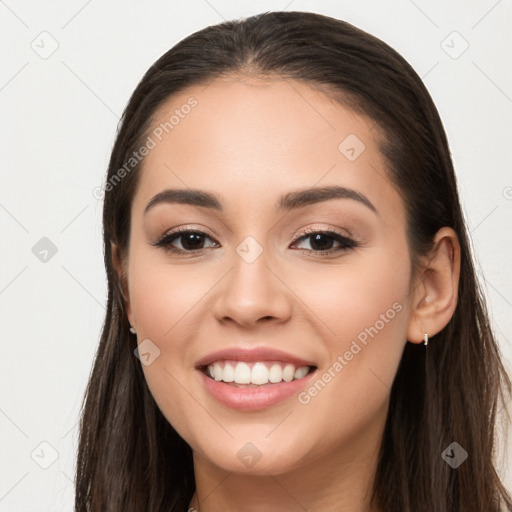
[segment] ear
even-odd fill
[[[111,254],[113,267],[117,275],[117,280],[120,293],[124,302],[124,305],[130,325],[134,326],[133,318],[129,295],[127,279],[126,264],[126,259],[122,252],[120,247],[111,241]]]
[[[413,343],[422,343],[426,332],[429,338],[440,332],[448,324],[456,308],[458,297],[458,288],[460,272],[460,246],[457,235],[453,229],[445,226],[435,234],[432,251],[420,261],[421,269],[414,292],[410,319],[406,338]]]

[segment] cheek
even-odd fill
[[[140,326],[139,334],[148,338],[161,341],[165,339],[174,338],[177,342],[181,338],[171,335],[177,331],[181,331],[187,323],[188,317],[196,315],[195,309],[199,306],[209,290],[218,279],[215,275],[215,270],[210,268],[208,273],[194,265],[186,266],[167,264],[161,258],[141,253],[140,255],[135,254],[130,263],[129,275],[130,291],[130,300],[135,323]]]
[[[352,340],[359,340],[363,343],[369,339],[379,339],[379,345],[393,344],[404,339],[407,323],[406,309],[408,305],[410,281],[410,265],[407,250],[395,250],[390,257],[388,246],[343,261],[335,268],[326,266],[313,271],[304,272],[302,277],[293,277],[294,291],[318,317],[316,323],[323,326],[325,335],[329,338],[331,348],[337,351],[345,349]]]
[[[322,382],[303,397],[305,402],[316,402],[312,409],[327,407],[329,403],[342,403],[351,411],[353,407],[363,413],[379,407],[388,396],[404,348],[409,317],[410,263],[406,245],[403,250],[389,252],[389,248],[371,252],[371,259],[360,258],[353,264],[339,267],[339,271],[326,270],[311,277],[308,284],[300,279],[295,280],[302,285],[296,292],[301,296],[318,318],[316,323],[328,353],[328,357],[321,372]],[[367,403],[361,407],[361,397],[368,397]]]
[[[204,322],[207,312],[208,293],[223,274],[210,266],[168,264],[158,253],[134,249],[130,255],[129,272],[129,283],[130,301],[137,332],[139,347],[148,340],[158,348],[154,349],[157,356],[151,364],[142,365],[147,384],[160,409],[167,419],[183,438],[190,442],[191,426],[204,411],[192,400],[190,394],[195,382],[193,361],[195,352],[194,342],[204,337]]]
[[[308,418],[307,428],[313,437],[321,431],[320,446],[325,443],[325,450],[337,439],[356,437],[364,426],[373,424],[376,417],[385,418],[392,384],[396,374],[406,340],[408,320],[408,300],[410,270],[407,258],[395,259],[382,258],[357,268],[353,266],[345,272],[316,277],[316,294],[310,291],[308,304],[322,320],[323,340],[328,351],[328,358],[318,373],[318,378],[298,396],[299,413]]]
[[[136,266],[137,261],[133,260],[133,273],[130,277],[130,298],[138,335],[139,352],[147,345],[156,355],[150,364],[141,364],[147,385],[159,408],[173,428],[188,442],[194,442],[190,437],[190,425],[194,423],[194,417],[201,411],[194,411],[188,391],[190,387],[189,379],[192,372],[190,352],[190,338],[197,329],[197,321],[194,322],[193,307],[205,293],[189,282],[195,278],[179,270],[166,266],[151,264]]]

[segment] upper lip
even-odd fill
[[[196,361],[196,368],[203,367],[220,360],[234,360],[244,362],[267,361],[280,361],[292,364],[297,367],[306,366],[316,366],[314,362],[299,357],[274,348],[260,347],[251,348],[251,349],[240,347],[231,347],[211,353],[203,357]]]

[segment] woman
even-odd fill
[[[109,289],[107,315],[83,407],[76,479],[76,511],[321,511],[436,512],[512,510],[512,502],[496,472],[493,460],[496,413],[510,387],[476,279],[445,132],[430,96],[412,68],[388,45],[342,21],[309,12],[274,12],[206,28],[182,40],[147,71],[127,105],[113,150],[105,186],[104,221],[105,262]]]

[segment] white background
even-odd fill
[[[134,2],[82,0],[44,2],[0,0],[0,139],[1,143],[0,222],[0,327],[1,331],[0,386],[0,511],[65,511],[73,508],[73,482],[78,414],[105,312],[106,289],[101,238],[101,203],[92,193],[102,183],[120,114],[143,73],[158,57],[185,36],[206,26],[268,10],[296,10],[313,11],[343,19],[383,39],[405,57],[423,78],[440,112],[450,143],[463,203],[489,307],[506,363],[511,359],[512,305],[512,274],[509,267],[512,253],[512,204],[511,145],[512,80],[509,62],[512,45],[512,6],[510,0],[454,1],[399,0],[329,1],[272,0],[244,2],[213,0]],[[58,251],[42,263],[31,250],[42,237],[50,238]],[[51,463],[53,456],[59,456],[47,470],[39,466]],[[49,56],[43,54],[58,44],[57,50]],[[510,468],[505,483],[511,488]]]

